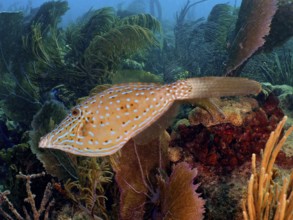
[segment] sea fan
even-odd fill
[[[191,169],[185,161],[174,166],[172,173],[168,180],[164,180],[160,177],[158,177],[159,184],[160,198],[160,206],[161,213],[157,215],[156,219],[172,219],[189,220],[191,219],[196,220],[203,219],[204,207],[205,202],[196,191],[199,185],[199,184],[194,185],[193,182],[194,179],[197,175],[197,169]]]

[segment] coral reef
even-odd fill
[[[250,159],[251,154],[255,153],[259,154],[269,136],[270,132],[275,128],[279,120],[283,117],[283,113],[279,107],[277,98],[271,95],[260,105],[260,108],[257,108],[256,101],[250,98],[244,98],[245,102],[241,102],[244,100],[225,100],[221,103],[224,114],[228,116],[224,119],[220,119],[219,124],[213,121],[210,115],[206,113],[195,117],[191,114],[189,119],[191,123],[199,123],[203,122],[209,125],[216,124],[205,128],[202,124],[189,126],[178,126],[177,133],[172,135],[173,138],[171,146],[176,147],[180,147],[187,153],[191,154],[194,160],[208,167],[212,167],[217,170],[224,173],[232,170]],[[229,121],[233,123],[221,123]],[[223,103],[228,106],[223,107]]]
[[[292,0],[243,1],[240,10],[227,4],[218,4],[213,7],[207,19],[196,19],[192,8],[207,0],[188,0],[178,12],[174,25],[161,19],[163,9],[159,0],[149,1],[151,15],[144,13],[147,5],[139,0],[133,0],[124,10],[121,3],[117,11],[113,8],[92,9],[68,26],[62,26],[61,18],[69,8],[68,1],[54,1],[46,2],[38,8],[19,11],[0,13],[0,163],[0,218],[9,219],[163,219],[205,219],[209,220],[236,219],[246,219],[267,219],[267,214],[288,220],[292,218],[292,176],[282,179],[288,172],[292,173],[293,159],[292,134],[283,145],[283,130],[293,124],[293,104],[292,73],[293,69],[292,50]],[[52,130],[64,117],[70,108],[85,98],[102,91],[115,83],[139,81],[146,82],[164,83],[195,76],[220,75],[224,73],[231,75],[245,74],[260,81],[268,81],[274,85],[265,83],[263,93],[256,97],[245,97],[199,100],[195,102],[196,108],[186,104],[181,110],[175,123],[159,137],[130,140],[122,150],[110,158],[84,158],[58,151],[38,149],[40,137]],[[287,125],[280,124],[274,134],[274,142],[269,136],[285,113],[288,117]],[[243,196],[250,174],[250,179],[242,210],[240,200]],[[259,169],[255,169],[261,154],[263,159]],[[251,176],[250,158],[253,153],[253,159]],[[17,5],[10,7],[18,10]]]

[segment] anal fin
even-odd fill
[[[133,138],[134,142],[139,145],[148,143],[156,138],[157,138],[165,131],[167,127],[171,125],[178,112],[179,108],[179,102],[174,102],[170,107],[157,121],[141,132],[134,137]]]

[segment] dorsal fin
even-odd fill
[[[81,103],[90,97],[102,92],[105,90],[106,90],[113,86],[114,85],[108,84],[101,84],[103,85],[98,85],[93,88],[90,92],[88,96],[85,96],[77,99],[76,103],[79,104]]]

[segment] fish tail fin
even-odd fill
[[[246,78],[234,77],[202,77],[200,78],[192,78],[177,82],[178,85],[177,90],[177,95],[176,100],[190,100],[204,98],[210,98],[228,96],[240,96],[252,94],[258,94],[261,90],[261,86],[258,82]]]

